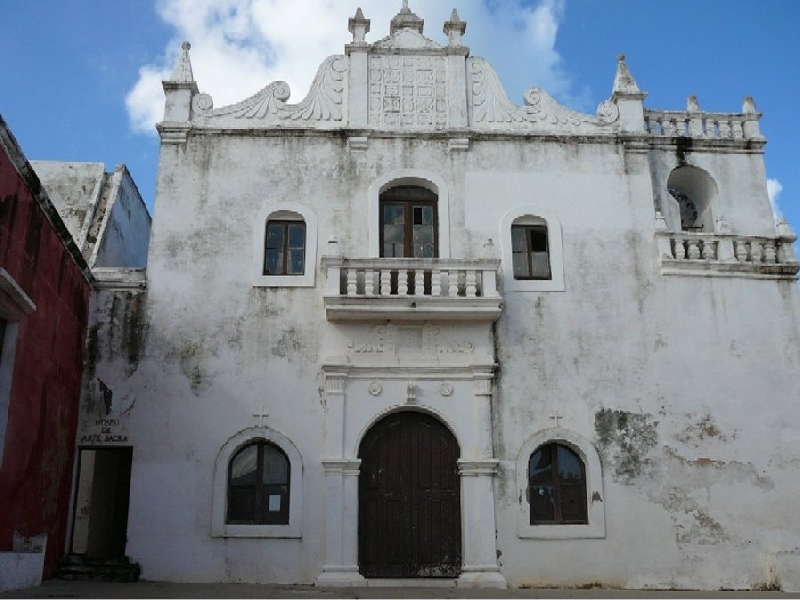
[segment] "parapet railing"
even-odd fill
[[[400,258],[359,258],[323,257],[323,267],[327,267],[328,296],[361,297],[365,298],[404,297],[449,298],[500,298],[497,286],[497,271],[500,259],[422,259]]]
[[[749,236],[726,233],[703,233],[656,231],[663,274],[687,273],[691,271],[701,271],[705,274],[751,275],[756,277],[785,278],[796,279],[800,268],[793,245],[797,238],[795,235],[761,236]]]
[[[645,109],[644,117],[645,131],[656,137],[668,137],[672,136],[696,138],[732,140],[761,139],[757,113],[721,113],[657,110]]]

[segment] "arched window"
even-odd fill
[[[559,443],[547,443],[531,454],[528,465],[528,476],[530,500],[530,525],[588,524],[586,497],[586,480],[585,467],[579,455],[567,446]]]
[[[266,224],[263,275],[270,276],[290,275],[295,276],[305,274],[306,225],[302,220],[283,218],[285,219],[269,219]]]
[[[503,288],[507,292],[565,291],[562,230],[560,221],[556,215],[533,205],[515,207],[507,212],[502,218],[500,224],[500,235],[502,256]]]
[[[228,476],[228,497],[226,523],[233,524],[276,525],[284,525],[289,523],[290,491],[290,463],[285,453],[275,445],[263,440],[257,440],[246,445],[238,450],[229,461]]]
[[[514,278],[518,280],[550,280],[552,277],[551,273],[547,224],[543,219],[536,217],[522,217],[515,220],[511,227],[512,258]]]
[[[562,428],[541,429],[522,444],[516,458],[517,487],[518,493],[517,533],[521,539],[584,539],[605,537],[605,517],[602,466],[596,448],[586,439],[574,431]]]
[[[313,287],[315,281],[317,242],[317,218],[313,211],[297,203],[280,203],[262,208],[255,221],[253,240],[253,282],[255,286],[270,287]]]
[[[385,190],[380,196],[380,257],[431,258],[438,257],[438,238],[437,195],[430,190],[420,186],[401,185]]]

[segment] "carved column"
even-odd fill
[[[493,479],[497,472],[499,461],[493,458],[491,402],[494,379],[493,366],[477,367],[473,372],[474,389],[472,446],[462,448],[462,458],[458,462],[461,477],[463,550],[463,569],[457,585],[465,587],[485,587],[504,588],[508,585],[500,571],[497,561],[495,502]]]
[[[316,583],[321,586],[349,586],[364,580],[358,571],[358,543],[357,539],[358,525],[358,477],[361,460],[357,459],[324,459],[322,463],[324,468],[327,488],[325,563]]]
[[[358,572],[357,556],[358,478],[361,460],[344,458],[345,382],[347,378],[347,366],[337,365],[335,361],[323,367],[325,374],[325,389],[327,406],[325,458],[321,461],[325,473],[326,487],[326,526],[325,559],[323,569],[317,580],[317,585],[348,586],[364,579]]]
[[[498,461],[494,459],[462,459],[458,461],[461,478],[463,533],[463,568],[457,584],[463,587],[474,587],[507,588],[507,583],[500,571],[497,560],[495,513],[495,503],[493,485],[493,480],[498,468]]]

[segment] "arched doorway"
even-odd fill
[[[378,578],[437,577],[457,577],[461,569],[461,537],[460,484],[457,463],[460,453],[457,441],[451,432],[438,420],[424,413],[410,411],[391,414],[374,425],[361,442],[359,452],[361,462],[359,482],[359,565],[362,576]]]

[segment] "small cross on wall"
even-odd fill
[[[260,412],[253,413],[253,417],[257,419],[257,427],[263,427],[265,419],[269,418],[269,414],[266,410],[266,406],[262,405]]]
[[[558,428],[559,426],[559,420],[563,418],[563,417],[564,416],[557,412],[554,412],[549,418],[549,419],[554,421],[555,423],[555,427]]]

